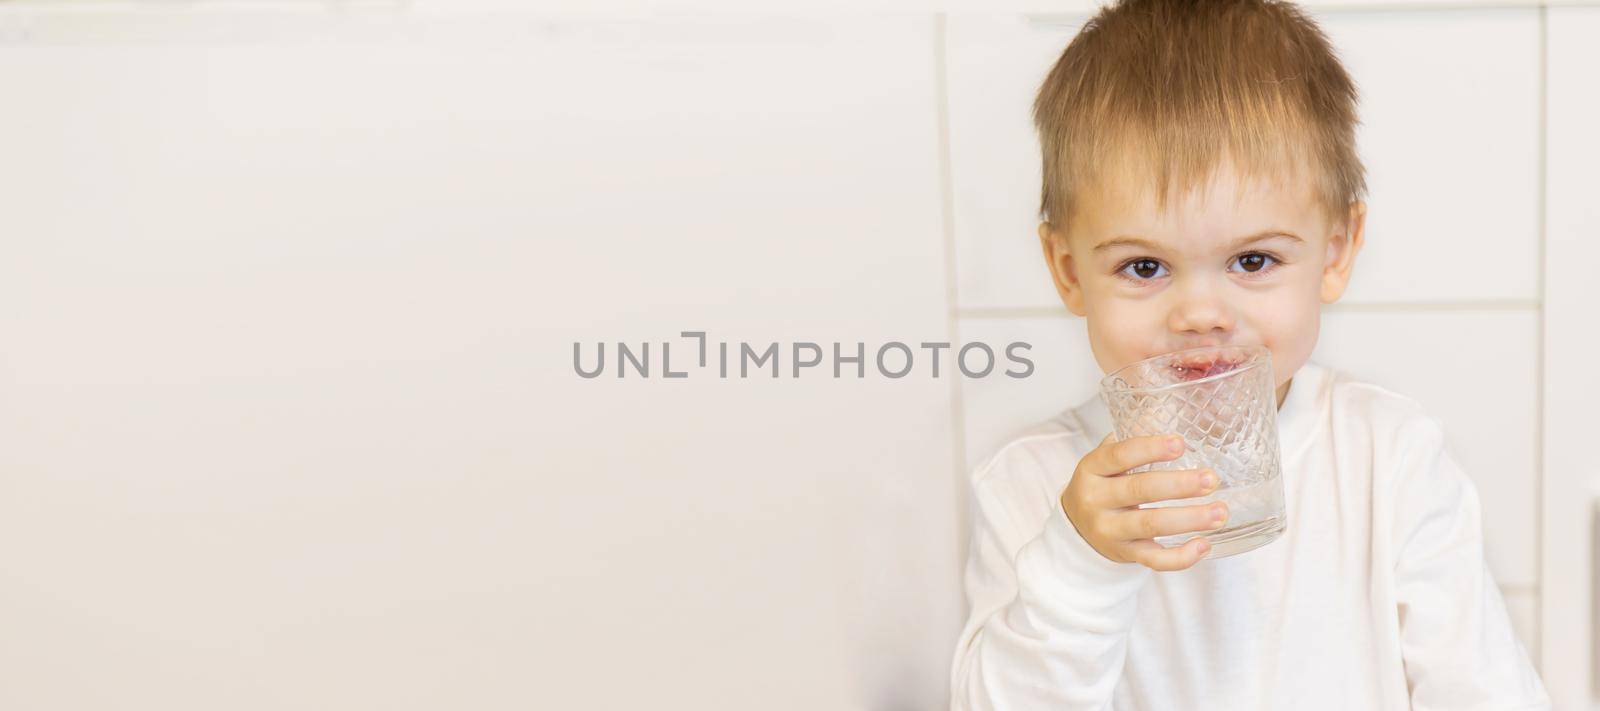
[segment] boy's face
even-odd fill
[[[1210,190],[1171,196],[1165,209],[1157,209],[1152,195],[1135,195],[1114,181],[1077,202],[1082,206],[1065,235],[1042,223],[1039,232],[1058,292],[1069,310],[1086,318],[1093,353],[1101,370],[1108,372],[1141,359],[1183,348],[1214,345],[1264,345],[1271,351],[1280,405],[1290,378],[1309,357],[1318,336],[1321,304],[1332,303],[1343,294],[1362,243],[1365,205],[1353,204],[1347,221],[1330,222],[1304,180],[1245,181],[1225,162],[1216,170]]]

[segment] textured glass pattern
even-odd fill
[[[1230,346],[1179,351],[1144,360],[1111,373],[1101,382],[1101,394],[1111,414],[1116,440],[1149,435],[1181,435],[1186,442],[1185,453],[1176,460],[1135,468],[1128,475],[1150,470],[1213,468],[1221,480],[1219,488],[1208,496],[1149,503],[1140,508],[1195,504],[1221,500],[1227,502],[1230,516],[1222,530],[1157,537],[1158,544],[1176,546],[1199,534],[1208,537],[1213,547],[1207,558],[1220,557],[1256,548],[1280,536],[1286,524],[1277,429],[1277,405],[1270,354],[1264,347]]]

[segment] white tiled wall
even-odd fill
[[[1369,200],[1367,243],[1347,299],[1353,303],[1414,303],[1514,301],[1530,304],[1538,298],[1539,11],[1535,9],[1324,13],[1322,23],[1358,85],[1362,95],[1360,145],[1368,170]]]
[[[949,380],[722,379],[694,367],[680,330],[705,330],[712,341],[940,341],[948,328],[937,143],[935,18],[467,18],[437,22],[383,15],[164,7],[124,13],[79,5],[47,18],[0,13],[0,245],[0,428],[0,707],[11,709],[757,709],[938,708],[961,607]],[[570,369],[573,342],[674,343],[674,366],[691,377],[579,380]]]
[[[1595,402],[1600,399],[1600,371],[1593,362],[1600,349],[1600,304],[1594,265],[1600,264],[1600,201],[1596,201],[1596,171],[1600,162],[1600,88],[1595,81],[1600,62],[1600,6],[1548,9],[1547,21],[1546,230],[1543,307],[1543,451],[1544,473],[1543,507],[1542,626],[1544,673],[1558,709],[1590,709],[1600,691],[1599,658],[1596,654],[1595,557],[1600,548],[1600,510],[1593,505],[1600,492],[1600,459],[1595,456],[1596,425]]]
[[[966,309],[1058,305],[1035,231],[1040,188],[1040,157],[1029,111],[1034,91],[1080,23],[1079,18],[1047,19],[1017,15],[957,15],[947,22],[945,53],[949,102],[949,149],[952,174],[952,220],[956,238],[956,267],[959,304]]]
[[[1478,487],[1484,510],[1487,556],[1530,653],[1538,658],[1541,521],[1541,254],[1542,12],[1539,7],[1462,7],[1362,10],[1357,2],[1316,5],[1320,19],[1361,89],[1363,102],[1360,138],[1370,186],[1367,242],[1348,298],[1327,313],[1316,359],[1417,399],[1445,423],[1451,449]],[[946,39],[959,330],[963,338],[1033,342],[1038,372],[1027,381],[968,380],[961,391],[969,467],[980,461],[1016,430],[1091,396],[1098,373],[1088,352],[1081,322],[1066,314],[1052,288],[1035,233],[1039,175],[1037,148],[1027,118],[1033,91],[1085,15],[1070,12],[1043,16],[1020,13],[951,16]]]
[[[849,13],[926,12],[930,7],[953,13],[1088,13],[1102,4],[1102,0],[943,0],[934,4],[928,0],[818,0],[805,4],[806,10]],[[692,11],[697,12],[729,10],[746,13],[756,8],[793,12],[794,0],[538,0],[532,4],[544,11],[569,10],[592,13],[598,10]],[[1316,9],[1388,10],[1421,8],[1516,7],[1583,5],[1593,0],[1307,0],[1303,5]],[[527,8],[529,0],[358,0],[361,5],[395,5],[433,13],[479,12]],[[41,3],[49,0],[20,0]],[[354,5],[352,0],[341,0]]]
[[[1503,596],[1515,631],[1525,644],[1532,644],[1531,640],[1538,640],[1538,605],[1539,599],[1536,591],[1510,590],[1503,590]]]

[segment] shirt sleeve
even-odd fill
[[[1511,624],[1506,606],[1484,559],[1479,496],[1475,487],[1445,449],[1442,430],[1431,417],[1405,439],[1408,449],[1398,476],[1394,521],[1395,580],[1402,653],[1408,687],[1414,711],[1550,709],[1550,700]]]
[[[1033,514],[1045,506],[1018,506],[1018,500],[1038,498],[1041,492],[1014,485],[1002,472],[979,472],[972,487],[973,519],[964,582],[971,611],[959,638],[952,668],[952,708],[958,711],[1108,710],[1125,661],[1128,636],[1135,615],[1138,592],[1151,571],[1143,566],[1109,561],[1080,537],[1059,504],[1059,490],[1050,494],[1042,531]],[[1017,525],[1026,519],[1036,522],[1031,530]]]

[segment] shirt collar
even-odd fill
[[[1278,432],[1280,450],[1284,463],[1299,456],[1310,442],[1328,381],[1328,371],[1317,363],[1308,361],[1297,370],[1290,381],[1289,390],[1278,412]]]

